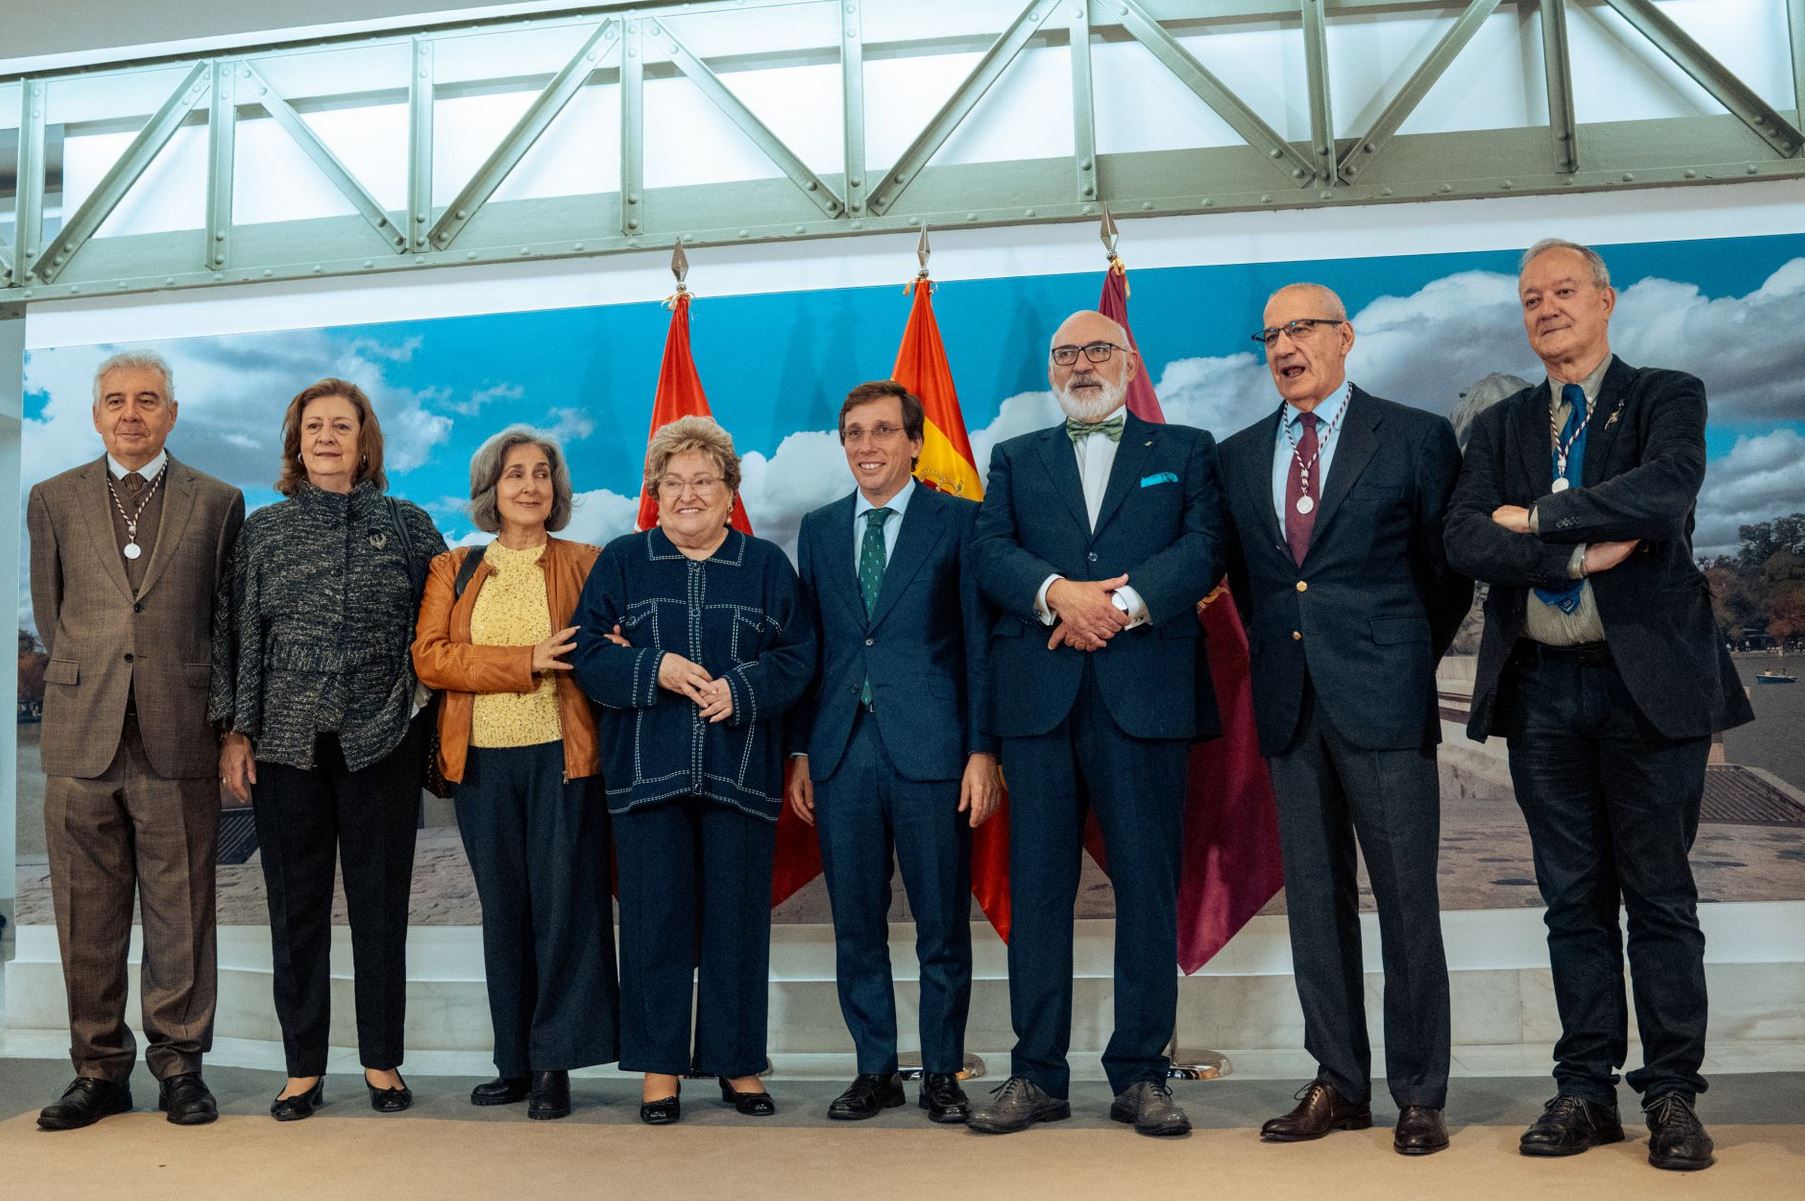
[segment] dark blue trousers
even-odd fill
[[[455,797],[459,826],[482,904],[485,967],[495,1043],[494,1061],[501,1076],[517,1078],[534,1071],[566,1070],[615,1061],[619,1053],[618,1004],[609,877],[607,819],[598,776],[565,781],[562,741],[517,748],[472,748]]]
[[[844,755],[832,776],[815,783],[816,821],[835,930],[837,984],[842,1011],[853,1038],[860,1074],[888,1074],[898,1070],[896,1010],[888,942],[893,857],[900,867],[915,924],[919,979],[919,1021],[922,1068],[928,1073],[957,1073],[962,1067],[971,982],[970,905],[970,831],[966,814],[959,813],[960,781],[907,781],[896,772],[875,721],[863,712],[857,717]]]
[[[771,890],[776,824],[715,800],[688,796],[636,808],[613,818],[619,882],[622,1071],[681,1075],[691,1070],[734,1079],[752,1075],[766,1068]],[[695,1011],[693,1051],[691,1040],[692,980]]]
[[[1707,1004],[1703,935],[1697,920],[1697,892],[1688,856],[1697,831],[1710,739],[1666,740],[1646,725],[1614,665],[1519,657],[1512,665],[1514,701],[1525,727],[1508,745],[1513,784],[1531,836],[1537,881],[1544,900],[1555,998],[1562,1025],[1554,1074],[1560,1091],[1607,1102],[1614,1097],[1615,1072],[1629,1054],[1620,904],[1628,914],[1628,958],[1644,1062],[1626,1080],[1640,1094],[1702,1093]]]
[[[1087,663],[1077,700],[1067,717],[1044,736],[1002,739],[1002,763],[1010,794],[1011,939],[1008,951],[1012,1021],[1017,1036],[1011,1074],[1024,1076],[1057,1098],[1068,1096],[1073,973],[1074,907],[1079,883],[1084,817],[1092,809],[1101,827],[1115,899],[1114,1028],[1102,1060],[1113,1090],[1119,1093],[1143,1080],[1164,1080],[1169,1062],[1164,1052],[1173,1035],[1177,1000],[1176,906],[1187,761],[1185,741],[1133,739],[1114,724]]]

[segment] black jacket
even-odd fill
[[[1595,398],[1579,488],[1551,494],[1548,384],[1518,392],[1477,417],[1445,530],[1448,554],[1457,567],[1490,584],[1468,734],[1476,740],[1521,729],[1503,688],[1515,644],[1522,633],[1530,589],[1565,587],[1573,548],[1581,543],[1638,539],[1641,543],[1622,564],[1589,580],[1614,663],[1645,719],[1665,738],[1696,738],[1749,721],[1753,716],[1712,611],[1708,584],[1693,558],[1694,504],[1705,473],[1706,396],[1701,380],[1678,371],[1631,367],[1614,357]],[[1491,515],[1499,505],[1535,506],[1539,535],[1513,535],[1494,523]]]
[[[1441,738],[1434,670],[1471,605],[1472,580],[1450,568],[1442,548],[1442,523],[1461,458],[1451,425],[1440,416],[1372,396],[1355,387],[1348,399],[1305,560],[1297,564],[1274,509],[1272,479],[1279,415],[1275,412],[1225,441],[1221,457],[1229,531],[1228,580],[1249,636],[1256,720],[1263,755],[1281,753],[1296,731],[1306,674],[1339,733],[1366,749],[1430,748]]]

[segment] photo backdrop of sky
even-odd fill
[[[668,314],[655,297],[645,303],[153,342],[175,370],[180,419],[169,443],[175,456],[242,487],[252,508],[273,501],[281,414],[291,396],[322,375],[348,377],[372,394],[386,434],[391,491],[427,506],[452,541],[476,536],[466,513],[469,457],[485,437],[513,421],[539,425],[565,442],[580,500],[568,536],[599,542],[630,529]],[[1527,348],[1515,298],[1515,253],[1482,252],[1219,266],[1130,269],[1132,325],[1169,420],[1204,426],[1221,438],[1270,413],[1277,401],[1259,349],[1250,340],[1269,292],[1297,279],[1325,283],[1344,296],[1358,335],[1349,374],[1373,393],[1447,414],[1470,385],[1498,371],[1536,382],[1543,372]],[[1679,368],[1701,376],[1710,398],[1709,459],[1695,543],[1702,555],[1734,550],[1737,525],[1805,509],[1805,235],[1602,246],[1620,293],[1613,346],[1629,363]],[[743,497],[757,532],[791,547],[801,515],[851,488],[833,429],[840,400],[853,383],[889,374],[909,307],[901,286],[709,297],[705,249],[692,255],[693,349],[712,407],[745,458]],[[1044,376],[1047,337],[1069,311],[1096,305],[1103,274],[1097,273],[954,281],[938,286],[934,302],[981,471],[996,441],[1058,419]],[[26,359],[23,487],[101,453],[91,421],[92,370],[117,344],[35,350]]]

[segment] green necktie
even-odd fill
[[[1068,418],[1065,424],[1066,431],[1072,442],[1076,444],[1086,437],[1099,434],[1106,437],[1112,442],[1119,443],[1125,424],[1125,417],[1119,412],[1114,416],[1102,422],[1083,422]]]
[[[895,512],[887,507],[869,509],[859,557],[858,576],[861,592],[868,619],[874,610],[880,592],[887,559],[884,529],[888,519]],[[872,688],[868,678],[861,684],[860,703],[869,707],[873,700]]]

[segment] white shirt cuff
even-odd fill
[[[1037,592],[1034,603],[1034,611],[1043,624],[1050,627],[1056,623],[1054,615],[1047,605],[1047,595],[1052,583],[1063,578],[1057,574],[1052,574],[1047,577],[1040,586]]]
[[[1112,595],[1116,602],[1131,618],[1126,628],[1134,628],[1150,621],[1150,615],[1144,600],[1132,586],[1124,585],[1114,590]]]
[[[1588,544],[1582,543],[1575,546],[1569,560],[1568,572],[1570,579],[1579,580],[1585,578],[1584,561]]]

